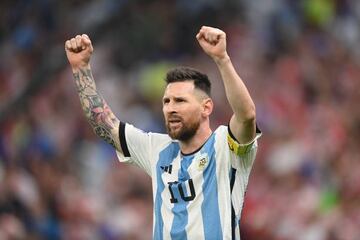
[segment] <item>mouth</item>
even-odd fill
[[[175,128],[179,127],[181,124],[181,122],[169,122],[169,126]]]
[[[175,128],[179,127],[182,123],[181,119],[177,118],[172,118],[168,119],[168,124],[170,127],[174,127]]]

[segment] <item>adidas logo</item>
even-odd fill
[[[172,165],[168,165],[170,166],[160,166],[160,167],[163,171],[168,173],[171,174],[172,170]]]

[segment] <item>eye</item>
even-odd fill
[[[175,98],[175,101],[179,103],[184,102],[185,102],[187,101],[183,98]]]
[[[166,104],[170,102],[170,99],[168,98],[164,98],[163,100],[163,104]]]

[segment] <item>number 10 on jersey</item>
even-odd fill
[[[192,178],[188,180],[183,182],[173,181],[175,182],[168,182],[168,188],[170,192],[171,196],[170,202],[172,203],[176,203],[178,202],[178,198],[176,198],[174,192],[177,190],[182,200],[187,201],[185,202],[192,201],[195,197],[196,195],[194,186]],[[190,191],[190,195],[186,194],[186,185],[187,183]]]

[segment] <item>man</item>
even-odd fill
[[[83,109],[96,134],[116,148],[119,161],[139,165],[152,179],[154,208],[153,239],[240,239],[239,224],[244,197],[250,172],[257,151],[257,138],[262,134],[256,130],[255,113],[255,106],[245,85],[236,72],[226,51],[226,34],[219,29],[203,26],[196,37],[201,47],[215,62],[222,76],[228,100],[234,113],[228,126],[220,126],[213,132],[210,127],[209,117],[213,109],[213,103],[210,97],[210,83],[207,76],[191,68],[178,68],[169,72],[166,77],[167,85],[163,98],[163,113],[168,134],[146,133],[129,124],[120,122],[97,91],[91,71],[89,62],[93,49],[90,39],[87,35],[78,35],[65,43],[65,48],[73,73]]]

